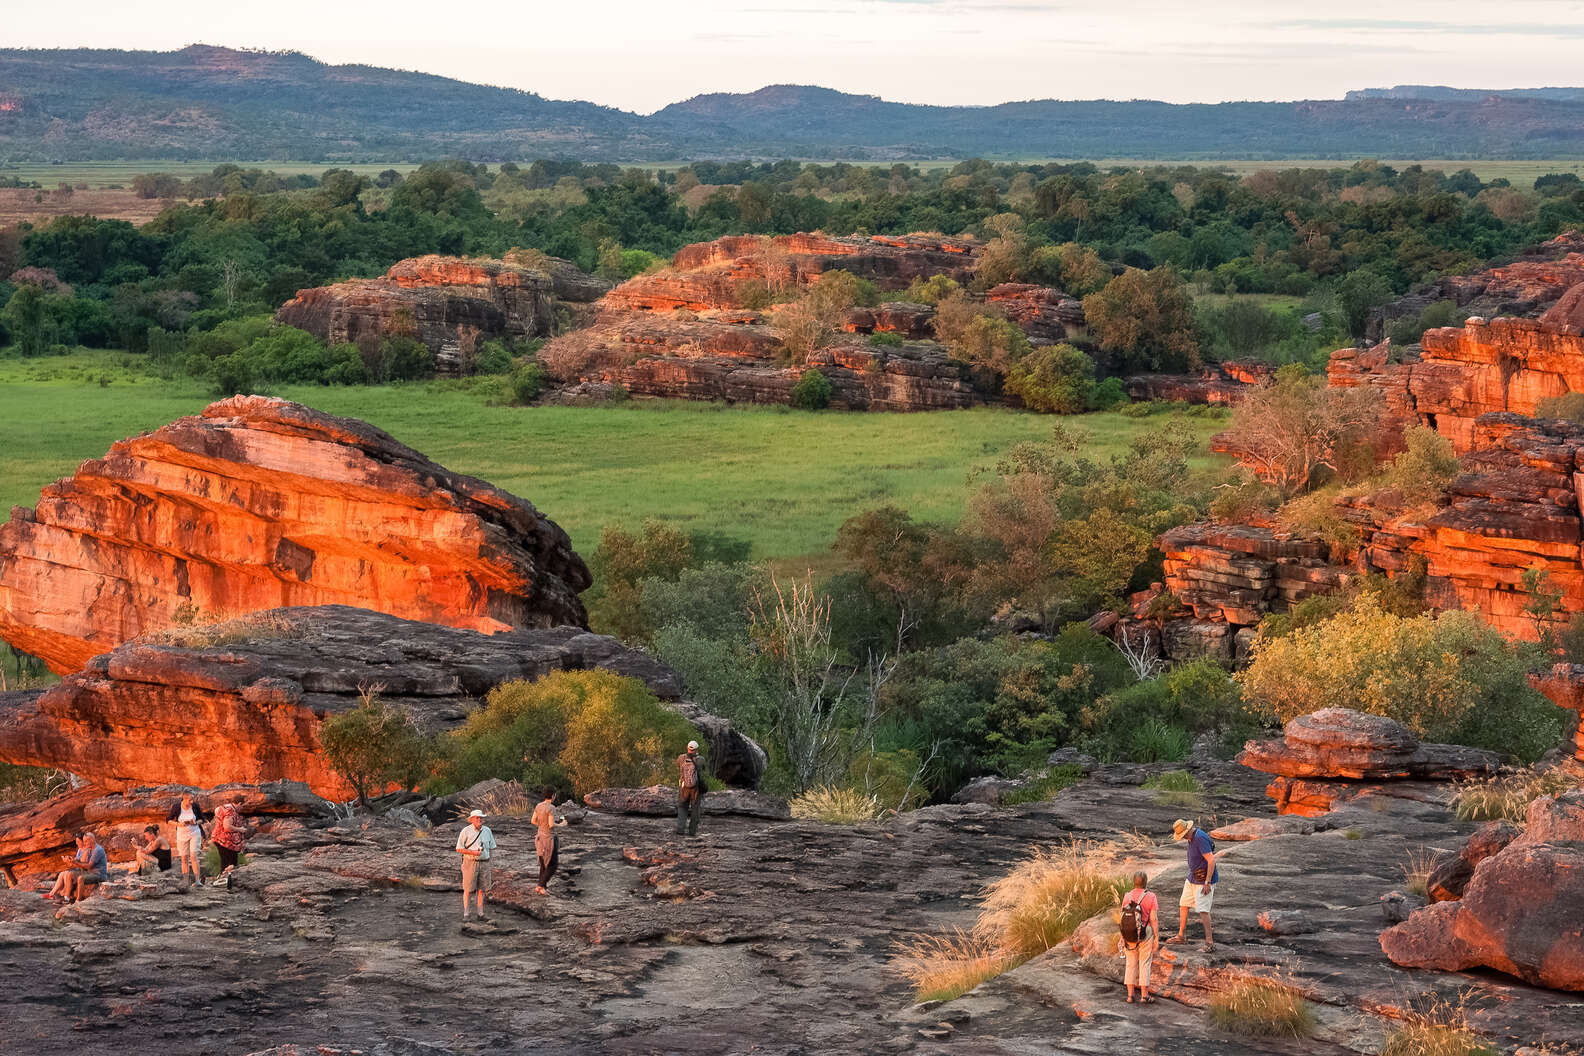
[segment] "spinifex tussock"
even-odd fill
[[[1528,805],[1536,799],[1560,793],[1581,785],[1579,777],[1560,768],[1544,769],[1530,767],[1510,773],[1458,785],[1452,799],[1454,811],[1461,820],[1485,821],[1503,819],[1521,822],[1525,819]]]
[[[1381,1056],[1496,1056],[1499,1050],[1488,1043],[1469,1026],[1465,998],[1454,1003],[1437,997],[1427,1008],[1415,1014],[1403,1025],[1389,1032]]]
[[[921,936],[909,942],[898,943],[890,968],[913,985],[917,1001],[951,1001],[1013,966],[1013,961],[983,938],[959,929],[946,936]]]
[[[812,788],[796,797],[789,803],[791,815],[795,818],[830,824],[850,825],[875,819],[886,813],[875,796],[865,794],[855,789],[830,786]]]
[[[1303,1037],[1312,1032],[1315,1022],[1313,1010],[1301,991],[1290,980],[1264,976],[1249,976],[1237,980],[1215,993],[1209,1001],[1210,1018],[1216,1026],[1240,1034],[1265,1037]]]

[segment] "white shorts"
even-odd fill
[[[1208,894],[1203,891],[1204,884],[1187,880],[1185,884],[1178,905],[1202,913],[1211,913],[1215,889],[1215,884],[1211,884]]]
[[[196,826],[186,826],[178,825],[175,851],[178,857],[183,857],[188,855],[201,856],[204,848],[204,841],[201,829]]]

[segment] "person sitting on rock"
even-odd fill
[[[172,807],[167,819],[176,825],[175,852],[181,863],[183,877],[191,876],[193,886],[202,886],[202,857],[204,846],[204,835],[203,826],[206,816],[191,792],[183,792],[177,804]]]
[[[476,809],[469,814],[468,824],[459,833],[455,849],[461,856],[462,879],[463,883],[462,918],[464,922],[469,921],[469,895],[477,890],[477,916],[480,921],[488,921],[484,911],[485,895],[489,884],[490,858],[497,845],[490,829],[484,825],[485,813]]]
[[[553,803],[555,794],[553,788],[547,787],[542,790],[542,798],[532,814],[531,821],[537,828],[535,844],[539,867],[537,894],[542,895],[548,894],[546,886],[558,869],[558,839],[553,829],[564,826],[568,823],[565,819],[557,819]]]
[[[124,866],[131,875],[140,875],[147,866],[154,866],[157,872],[168,872],[172,867],[172,850],[167,840],[161,835],[159,827],[151,824],[145,827],[141,836],[141,843],[137,838],[133,840],[134,860]]]
[[[1153,1003],[1154,999],[1149,992],[1151,964],[1158,936],[1158,900],[1156,895],[1147,889],[1148,877],[1143,871],[1134,873],[1133,887],[1123,899],[1122,944],[1125,957],[1125,984],[1127,988],[1127,1002],[1132,1004],[1137,986],[1141,1003]]]
[[[703,796],[706,790],[703,759],[698,752],[698,742],[689,740],[685,753],[678,757],[679,779],[676,833],[680,835],[697,836],[702,810]]]
[[[92,832],[84,832],[78,838],[78,850],[70,860],[71,866],[60,874],[49,896],[71,902],[80,901],[87,893],[89,888],[105,881],[108,877],[108,859],[105,851]]]
[[[1180,899],[1180,920],[1178,934],[1166,940],[1168,944],[1184,943],[1190,911],[1197,911],[1204,928],[1205,938],[1202,948],[1207,951],[1214,949],[1211,918],[1215,885],[1218,881],[1218,870],[1213,842],[1208,834],[1187,819],[1177,819],[1173,826],[1173,840],[1187,842],[1188,872]]]
[[[228,884],[230,875],[239,863],[240,855],[245,845],[247,826],[234,803],[223,803],[215,807],[212,840],[216,846],[222,872],[213,882],[223,886]]]
[[[62,855],[62,859],[68,863],[67,867],[60,872],[51,888],[45,897],[52,900],[69,901],[77,872],[81,870],[86,863],[85,838],[83,833],[73,837],[74,851],[72,855]]]

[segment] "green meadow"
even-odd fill
[[[495,378],[381,387],[285,387],[275,394],[333,413],[366,419],[448,468],[478,476],[532,501],[567,530],[581,553],[591,553],[605,525],[637,526],[650,517],[751,542],[755,558],[822,565],[841,521],[869,507],[892,502],[924,520],[958,520],[974,481],[1016,443],[1045,438],[1059,419],[996,408],[909,414],[803,412],[782,408],[635,400],[619,405],[588,407],[511,407],[497,403]],[[45,483],[70,474],[82,460],[101,456],[113,442],[202,409],[214,397],[197,383],[148,378],[126,354],[82,351],[62,358],[0,359],[0,505],[32,504]],[[1087,436],[1087,455],[1103,458],[1123,450],[1134,436],[1165,417],[1134,418],[1108,412],[1061,420]],[[1202,441],[1225,425],[1217,417],[1181,417]],[[1207,470],[1214,463],[1207,450],[1198,463]]]

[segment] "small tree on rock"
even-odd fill
[[[422,777],[429,753],[427,741],[419,732],[408,714],[380,698],[381,685],[362,687],[360,703],[354,709],[326,719],[319,730],[320,742],[332,767],[353,785],[360,805],[367,806],[370,792],[377,792],[394,783],[410,789]]]

